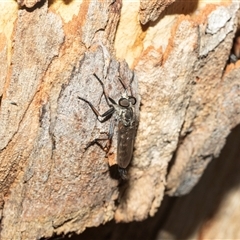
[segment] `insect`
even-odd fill
[[[101,85],[103,90],[103,94],[109,107],[109,108],[105,113],[101,114],[98,111],[92,104],[92,103],[81,97],[77,97],[81,100],[87,103],[90,107],[96,116],[98,121],[102,123],[110,119],[111,121],[109,130],[107,138],[100,138],[96,139],[89,143],[85,149],[89,147],[94,144],[98,144],[101,148],[107,152],[109,151],[111,144],[115,126],[117,125],[118,129],[117,146],[117,158],[118,170],[120,175],[122,179],[126,179],[126,169],[130,162],[132,157],[135,138],[138,122],[134,106],[136,103],[136,98],[132,96],[132,90],[130,96],[128,93],[127,88],[121,78],[117,78],[120,82],[124,89],[120,99],[116,102],[106,93],[105,88],[103,83],[95,73],[94,74],[95,78],[98,80]],[[106,147],[102,147],[99,143],[100,140],[108,140]],[[133,77],[132,78],[130,84],[132,83]]]

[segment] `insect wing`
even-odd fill
[[[118,139],[117,156],[118,156],[117,160],[118,166],[122,168],[126,168],[129,164],[131,160],[132,156],[135,138],[136,131],[136,127],[134,123],[130,126],[124,126],[124,124],[120,121],[119,120],[118,127]]]

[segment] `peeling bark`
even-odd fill
[[[18,4],[22,7],[26,6],[28,8],[33,8],[37,3],[41,1],[42,0],[17,0]]]
[[[139,14],[140,22],[143,24],[145,24],[149,22],[150,21],[155,21],[165,9],[167,7],[172,4],[176,0],[153,0],[149,1],[145,0],[141,0],[140,3],[140,9]]]

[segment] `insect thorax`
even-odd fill
[[[126,108],[122,108],[118,114],[118,121],[120,121],[124,124],[123,125],[127,127],[132,126],[133,122],[134,124],[135,119],[134,114],[133,107],[130,107]]]

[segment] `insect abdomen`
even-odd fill
[[[129,164],[132,158],[134,144],[135,138],[136,129],[134,124],[131,126],[124,126],[122,122],[119,122],[118,127],[118,138],[117,157],[117,162],[119,167],[126,169]]]

